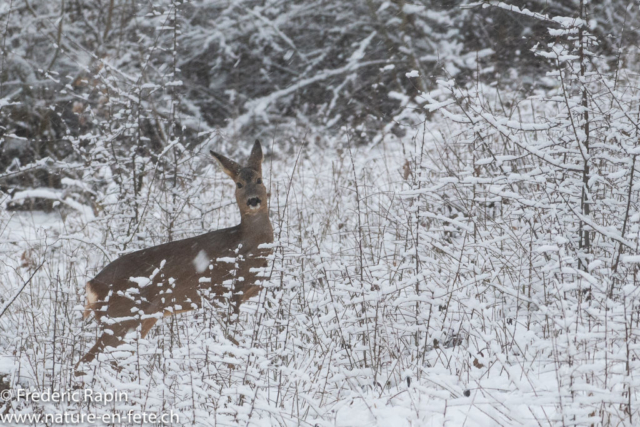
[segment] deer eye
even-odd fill
[[[262,182],[261,178],[258,178],[256,181],[257,184],[262,184]]]
[[[242,183],[238,182],[237,183],[237,188],[240,189],[243,187]]]

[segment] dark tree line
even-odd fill
[[[0,161],[2,191],[10,194],[18,189],[43,187],[62,188],[62,176],[78,177],[70,165],[112,160],[100,155],[95,139],[118,141],[107,156],[155,156],[176,137],[190,150],[221,132],[232,139],[271,136],[292,123],[307,124],[334,134],[346,127],[360,143],[369,143],[384,132],[405,133],[403,127],[394,124],[394,117],[420,93],[435,88],[438,77],[455,78],[461,85],[479,75],[495,78],[498,85],[527,92],[540,85],[547,68],[534,58],[531,48],[536,42],[548,43],[553,40],[540,21],[493,5],[458,1],[307,0],[303,1],[163,1],[154,3],[119,0],[81,1],[60,0],[55,2],[16,0],[5,2],[0,11]],[[584,18],[600,40],[599,53],[615,61],[622,45],[631,49],[637,41],[637,16],[620,2],[608,1],[585,5]],[[511,5],[543,14],[579,17],[580,2],[564,0],[559,2],[517,1]]]

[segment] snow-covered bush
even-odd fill
[[[129,400],[107,404],[84,402],[42,403],[16,399],[1,403],[0,414],[165,413],[174,409],[180,418],[170,424],[221,425],[633,425],[637,419],[637,276],[640,210],[636,166],[640,116],[638,77],[625,62],[631,56],[601,54],[589,17],[555,18],[495,2],[493,6],[520,19],[532,19],[550,30],[543,41],[529,46],[549,73],[520,93],[495,82],[488,49],[465,54],[457,36],[426,31],[432,20],[447,29],[449,13],[400,2],[367,2],[349,9],[345,2],[191,3],[142,6],[146,21],[123,13],[117,32],[113,15],[93,37],[108,39],[126,55],[89,59],[73,94],[82,97],[73,117],[85,128],[58,129],[73,156],[29,164],[27,168],[61,171],[60,185],[12,193],[13,203],[35,197],[52,200],[53,213],[1,211],[0,222],[0,389],[122,391]],[[248,154],[243,132],[268,124],[264,170],[276,240],[262,293],[242,307],[238,320],[224,307],[205,306],[190,313],[163,319],[144,340],[132,333],[127,344],[99,359],[83,378],[73,376],[74,364],[95,340],[97,325],[81,319],[84,283],[110,260],[133,250],[233,225],[238,221],[230,182],[207,159],[208,146],[237,157]],[[298,42],[296,28],[325,3],[333,5],[332,14],[308,25],[319,43],[324,18],[345,29],[327,35],[332,43],[327,53]],[[443,60],[445,78],[432,81],[419,52],[434,43],[449,46],[455,54]],[[238,119],[219,129],[205,115],[234,78],[239,82],[226,93]],[[356,120],[374,97],[389,118],[369,128]],[[433,37],[414,40],[381,32],[395,26],[404,37],[412,26]],[[268,84],[271,67],[300,75]],[[240,83],[249,69],[266,79],[248,89]],[[19,176],[26,165],[16,162],[3,177]],[[67,45],[53,63],[72,64]],[[64,9],[80,22],[90,22],[81,9]],[[44,69],[39,77],[70,80]],[[271,62],[271,50],[292,63]],[[454,78],[463,65],[472,79]],[[139,6],[114,2],[116,12]],[[196,94],[200,77],[211,90]],[[388,81],[364,72],[371,65]],[[392,21],[370,27],[372,16]],[[384,43],[398,47],[386,57]],[[10,142],[19,145],[21,135],[14,133]],[[31,7],[15,11],[29,17]],[[384,94],[372,96],[374,83]]]

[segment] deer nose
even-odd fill
[[[247,200],[247,205],[252,208],[254,208],[259,207],[259,206],[261,202],[260,198],[256,197],[252,197]]]

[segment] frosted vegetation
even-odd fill
[[[640,420],[638,362],[640,205],[637,157],[640,153],[640,95],[635,44],[636,11],[561,2],[547,11],[539,1],[513,6],[498,2],[431,7],[425,2],[213,2],[138,4],[118,1],[89,3],[14,2],[0,3],[2,54],[0,65],[0,185],[0,389],[65,390],[127,391],[128,403],[37,403],[14,399],[0,403],[0,414],[25,413],[180,412],[180,425],[323,426],[637,425]],[[145,339],[133,332],[125,345],[99,359],[82,379],[73,375],[73,368],[100,332],[94,320],[82,321],[85,282],[123,253],[233,225],[239,221],[232,184],[207,154],[210,148],[240,160],[247,156],[254,138],[260,138],[267,154],[263,166],[276,242],[260,295],[243,305],[236,320],[232,308],[208,306],[160,321]],[[513,66],[483,38],[483,24],[508,17],[527,28],[502,41],[510,51]]]

